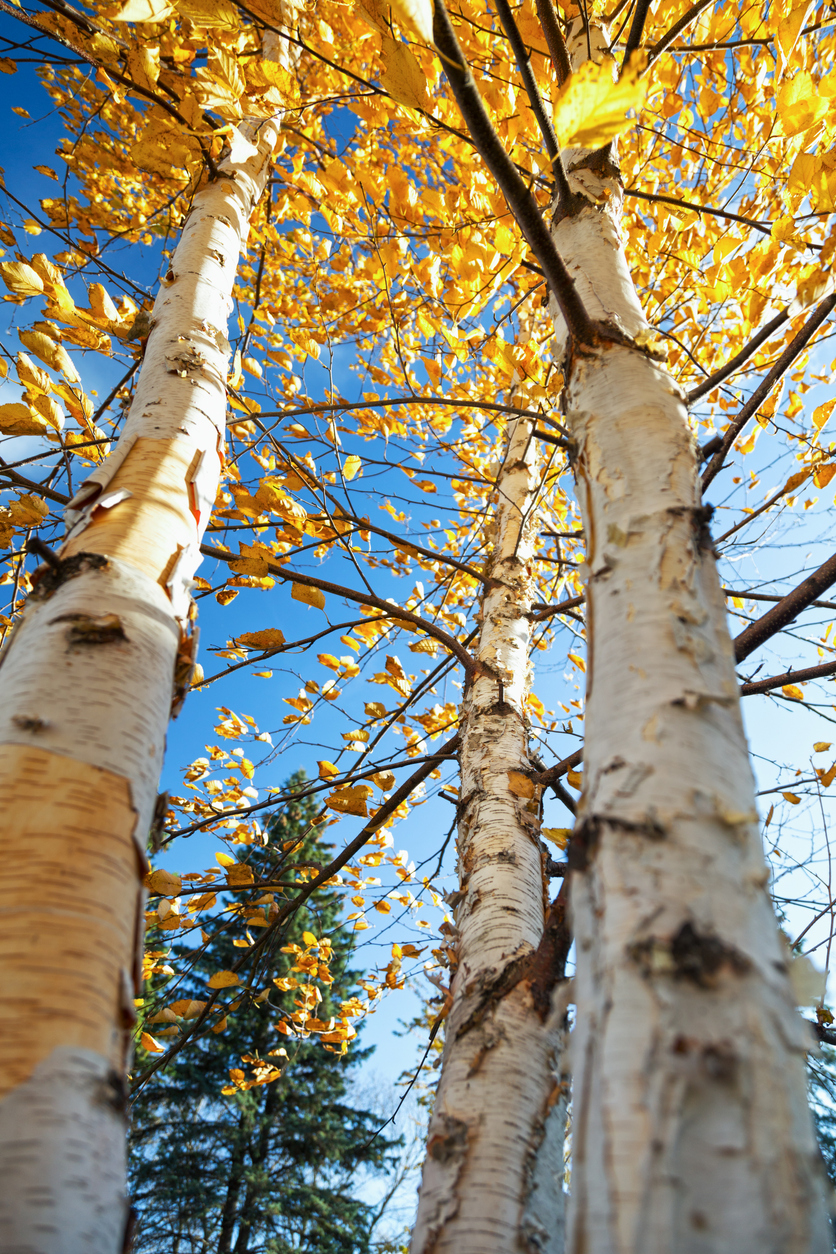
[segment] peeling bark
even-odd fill
[[[190,584],[217,490],[223,455],[229,345],[225,334],[238,259],[267,178],[282,119],[276,117],[235,132],[220,176],[197,194],[152,313],[151,330],[135,398],[117,449],[84,483],[67,510],[68,532],[59,568],[44,569],[0,662],[0,780],[7,875],[3,890],[0,947],[6,994],[0,1006],[0,1247],[25,1254],[120,1254],[125,1226],[123,1113],[101,1097],[102,1076],[123,1087],[136,994],[141,991],[142,879],[168,720],[186,693],[196,642]],[[290,44],[274,39],[272,52],[286,58]]]
[[[506,460],[498,478],[495,540],[480,609],[481,624],[474,677],[465,694],[461,717],[461,806],[459,828],[460,896],[456,910],[457,958],[440,1083],[431,1120],[417,1219],[411,1246],[412,1254],[485,1254],[489,1251],[524,1251],[528,1254],[560,1254],[563,1247],[563,1135],[566,1087],[562,1059],[565,999],[552,1004],[552,986],[539,988],[539,1003],[533,988],[533,960],[542,937],[547,902],[539,830],[539,790],[528,751],[528,721],[525,707],[529,669],[531,586],[529,569],[536,537],[535,503],[541,475],[531,424],[519,419],[511,432]]]
[[[572,913],[576,938],[572,1191],[566,1248],[573,1254],[823,1254],[832,1247],[805,1087],[805,1051],[812,1044],[795,1008],[771,906],[725,611],[699,491],[695,447],[686,422],[685,398],[660,363],[627,268],[619,229],[622,191],[616,167],[600,154],[564,153],[574,204],[555,216],[554,238],[590,314],[600,325],[599,341],[567,362],[566,417],[577,448],[575,468],[587,542],[588,653],[584,791],[570,853]],[[557,337],[565,346],[565,330],[556,316]]]

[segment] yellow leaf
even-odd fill
[[[392,789],[396,781],[396,777],[394,773],[390,771],[379,771],[372,777],[374,781],[383,792]]]
[[[113,17],[114,21],[147,22],[163,21],[175,12],[168,0],[127,0],[126,4]]]
[[[365,784],[361,784],[356,786],[339,789],[326,798],[326,804],[332,809],[340,813],[345,813],[368,818],[367,800],[373,791],[371,787]]]
[[[829,109],[829,101],[817,94],[812,75],[804,69],[783,84],[776,99],[776,109],[783,128],[784,135],[788,137],[807,131],[822,121]]]
[[[432,0],[392,0],[392,8],[396,17],[402,24],[418,33],[423,40],[429,45],[433,46],[433,5]]]
[[[253,883],[254,879],[253,869],[244,863],[240,863],[236,861],[232,866],[228,867],[226,874],[227,883],[232,886],[238,886]]]
[[[343,465],[343,475],[346,480],[352,480],[356,475],[361,466],[361,459],[356,455],[352,454],[345,458]]]
[[[38,414],[33,414],[26,405],[19,403],[0,404],[0,433],[7,435],[43,434],[49,429],[47,423]]]
[[[813,477],[814,485],[818,488],[824,488],[829,483],[836,473],[836,463],[828,463],[818,466],[815,471]]]
[[[581,657],[573,653],[569,653],[568,656],[575,666],[583,672],[585,672],[585,662]]]
[[[305,585],[293,583],[291,590],[291,595],[293,599],[322,610],[325,608],[326,600],[323,592],[319,589]]]
[[[509,790],[512,794],[520,798],[529,799],[533,797],[535,792],[535,786],[533,782],[529,777],[518,771],[514,770],[508,770]]]
[[[765,827],[768,827],[772,819],[774,812],[774,804],[771,804],[767,815],[765,821]]]
[[[808,24],[808,18],[815,6],[815,0],[801,0],[801,2],[793,7],[787,15],[782,17],[777,26],[776,32],[776,43],[779,54],[778,61],[778,69],[779,77],[788,62],[797,42],[801,31]],[[780,15],[785,12],[784,6],[775,4],[772,8],[772,14]]]
[[[14,74],[17,69],[17,63],[8,58],[0,58],[0,72],[7,74]]]
[[[836,404],[836,399],[826,402],[816,407],[812,414],[813,425],[817,430],[821,430],[825,425],[829,419]]]
[[[218,989],[235,986],[240,983],[240,979],[238,975],[231,971],[227,970],[223,970],[213,974],[208,981],[208,986],[213,989]]]
[[[794,700],[803,701],[804,697],[801,688],[796,685],[788,684],[782,687],[783,694],[787,697]]]
[[[380,76],[381,84],[398,103],[416,109],[426,109],[429,103],[426,94],[426,82],[424,73],[407,45],[384,34],[382,42],[382,56],[384,68]]]
[[[168,1009],[175,1016],[187,1019],[197,1019],[206,1007],[207,1002],[198,1000],[185,999],[173,1002]]]
[[[555,844],[561,850],[565,850],[571,837],[572,829],[568,828],[556,829],[558,828],[542,828],[542,833],[546,838]]]
[[[815,742],[813,746],[814,752],[818,753],[827,751],[831,746],[832,742]]]
[[[303,931],[303,943],[308,947],[313,947],[318,945],[317,938],[309,931]]]
[[[331,779],[339,774],[339,768],[334,764],[327,760],[318,760],[319,774],[319,778],[324,779]]]
[[[796,473],[789,477],[782,490],[785,493],[791,492],[805,482],[809,476],[811,470],[807,469]]]
[[[28,297],[41,294],[44,290],[43,280],[31,266],[22,262],[0,263],[0,275],[8,289],[17,295]]]
[[[234,639],[236,643],[253,649],[266,650],[278,648],[285,643],[285,638],[280,629],[269,628],[258,631],[243,633]]]
[[[782,795],[785,800],[791,804],[796,805],[800,804],[800,798],[796,795],[790,792],[783,792]]]
[[[52,368],[61,371],[70,382],[75,383],[80,381],[80,377],[64,347],[42,331],[32,330],[19,331],[19,338],[26,348]]]
[[[572,74],[557,95],[553,116],[554,126],[561,147],[599,148],[634,124],[628,117],[629,110],[642,108],[649,80],[639,78],[639,61],[634,61],[617,82],[613,81],[613,61],[607,58],[600,63],[588,61]]]
[[[196,25],[207,27],[225,27],[236,30],[238,22],[236,9],[226,0],[175,0],[175,5],[180,16],[188,19]]]
[[[437,490],[437,486],[434,482],[427,480],[412,480],[413,484],[424,492],[431,493],[435,493]]]
[[[50,389],[52,381],[49,375],[43,370],[35,365],[27,355],[22,352],[18,354],[16,364],[18,377],[25,387],[35,388],[42,392],[47,393]]]
[[[147,1033],[143,1032],[140,1039],[141,1046],[148,1052],[156,1053],[160,1053],[164,1052],[164,1047],[159,1044],[154,1037]]]
[[[828,770],[821,773],[820,778],[823,785],[828,789],[836,776],[836,763],[834,763]]]
[[[181,891],[182,881],[179,875],[163,869],[159,869],[148,874],[143,882],[153,893],[165,896],[175,896]]]
[[[391,904],[385,900],[376,901],[374,908],[381,913],[389,913],[391,910]]]
[[[160,71],[160,49],[144,44],[130,50],[127,55],[127,69],[129,77],[141,88],[153,91],[156,86]]]
[[[583,780],[583,773],[572,770],[567,771],[567,780],[572,787],[579,790],[582,788]]]
[[[321,653],[317,655],[317,660],[323,665],[335,671],[339,670],[340,666],[339,660],[333,655],[326,653]]]

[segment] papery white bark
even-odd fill
[[[439,1086],[432,1115],[417,1218],[411,1245],[412,1254],[481,1254],[511,1250],[560,1254],[563,1247],[563,1137],[567,1083],[562,1073],[563,1024],[566,1008],[561,989],[542,1020],[534,1004],[526,966],[541,939],[547,902],[539,833],[539,791],[527,779],[535,773],[528,754],[528,721],[525,704],[529,679],[531,583],[529,568],[537,535],[534,505],[540,484],[540,469],[530,421],[518,419],[511,432],[506,459],[498,477],[494,543],[487,569],[490,581],[483,594],[475,676],[464,697],[461,719],[461,806],[459,824],[460,891],[455,911],[458,959]]]
[[[820,1254],[832,1248],[818,1158],[805,1092],[805,1051],[811,1043],[793,1003],[785,959],[766,891],[767,881],[726,616],[698,486],[696,454],[681,391],[647,348],[646,324],[627,267],[620,234],[621,189],[614,169],[582,152],[566,154],[570,184],[585,200],[556,217],[553,236],[590,314],[604,324],[599,341],[567,362],[567,420],[576,443],[575,468],[586,536],[588,649],[583,792],[572,848],[571,899],[577,949],[576,1022],[573,1043],[573,1154],[567,1249],[573,1254]],[[557,317],[558,340],[565,343],[564,325]]]
[[[120,1254],[125,1226],[124,1169],[124,1077],[139,976],[143,922],[141,881],[168,721],[188,682],[195,638],[189,589],[217,489],[223,454],[229,344],[225,335],[233,284],[253,211],[264,189],[281,122],[278,116],[235,133],[219,178],[197,194],[154,309],[137,393],[116,451],[87,479],[68,509],[68,533],[59,570],[45,567],[0,664],[0,793],[6,873],[0,893],[0,963],[4,984],[0,1025],[0,1250],[25,1254]],[[273,47],[285,59],[291,44]]]

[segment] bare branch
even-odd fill
[[[735,638],[735,656],[738,664],[763,643],[785,627],[824,592],[836,582],[836,555],[834,555],[763,616],[751,624]]]

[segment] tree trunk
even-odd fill
[[[240,1215],[239,1198],[244,1180],[247,1151],[251,1150],[252,1118],[250,1113],[242,1109],[239,1119],[237,1141],[233,1149],[230,1159],[226,1193],[222,1214],[216,1254],[230,1254],[233,1234]]]
[[[566,363],[566,411],[576,448],[575,469],[586,534],[588,651],[584,791],[570,853],[572,910],[576,940],[572,1185],[566,1249],[573,1254],[824,1254],[832,1248],[805,1085],[805,1051],[811,1043],[797,1013],[770,902],[731,646],[682,393],[647,345],[651,337],[627,268],[620,233],[622,191],[617,169],[600,153],[564,153],[576,202],[558,208],[552,233],[590,315],[600,323],[598,341]]]
[[[235,275],[251,215],[263,191],[281,122],[278,117],[236,134],[220,177],[197,194],[156,303],[136,397],[116,450],[83,485],[68,509],[69,535],[55,566],[44,567],[0,667],[0,804],[5,830],[0,959],[4,980],[0,1036],[0,1248],[36,1254],[119,1254],[126,1217],[124,1181],[124,1077],[140,976],[146,839],[151,825],[168,721],[188,682],[195,640],[190,588],[202,534],[214,503],[223,455],[228,345],[225,333]]]
[[[456,908],[457,960],[440,1082],[431,1120],[411,1254],[486,1254],[490,1251],[519,1250],[558,1253],[562,1250],[563,1090],[559,1073],[565,1006],[553,1008],[549,995],[538,1005],[531,983],[531,963],[543,933],[547,898],[539,831],[539,792],[530,777],[536,774],[529,757],[527,709],[532,591],[530,564],[537,535],[536,502],[542,473],[530,420],[518,419],[511,430],[507,454],[497,482],[496,530],[481,607],[475,678],[464,696],[461,717],[461,790],[459,832],[460,889]]]

